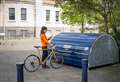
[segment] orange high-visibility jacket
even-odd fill
[[[49,38],[48,40],[45,34],[46,33],[42,33],[40,37],[41,38],[41,42],[42,48],[46,48],[48,44]]]

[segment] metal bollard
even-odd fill
[[[88,59],[82,59],[82,82],[88,82]]]
[[[24,64],[22,63],[18,63],[16,64],[17,70],[17,82],[24,82],[24,72],[23,68]]]

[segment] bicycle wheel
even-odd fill
[[[38,56],[34,55],[29,55],[29,57],[28,55],[24,61],[24,68],[29,72],[35,72],[37,69],[38,71],[38,69],[40,65],[40,58]]]
[[[52,68],[57,69],[62,67],[63,65],[64,60],[62,55],[56,55],[58,54],[54,55],[53,55],[50,60],[50,64]]]

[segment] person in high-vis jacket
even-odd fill
[[[47,32],[47,27],[46,26],[42,26],[40,36],[41,41],[40,39],[42,48],[43,51],[42,56],[42,61],[44,61],[48,55],[48,52],[47,47],[49,43],[49,41],[52,37],[52,36],[48,38],[47,37],[45,33]],[[44,68],[48,68],[50,67],[46,65],[46,61],[42,66]]]

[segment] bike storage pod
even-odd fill
[[[56,46],[57,53],[60,55],[63,55],[64,59],[64,64],[65,64],[78,67],[83,68],[82,71],[82,82],[87,82],[87,78],[88,68],[92,68],[106,65],[111,64],[118,63],[119,61],[119,52],[118,47],[116,43],[116,42],[113,37],[107,34],[103,34],[89,33],[83,33],[85,34],[79,33],[73,33],[65,32],[67,33],[63,32],[65,33],[61,33],[57,35],[56,35],[52,41]]]

